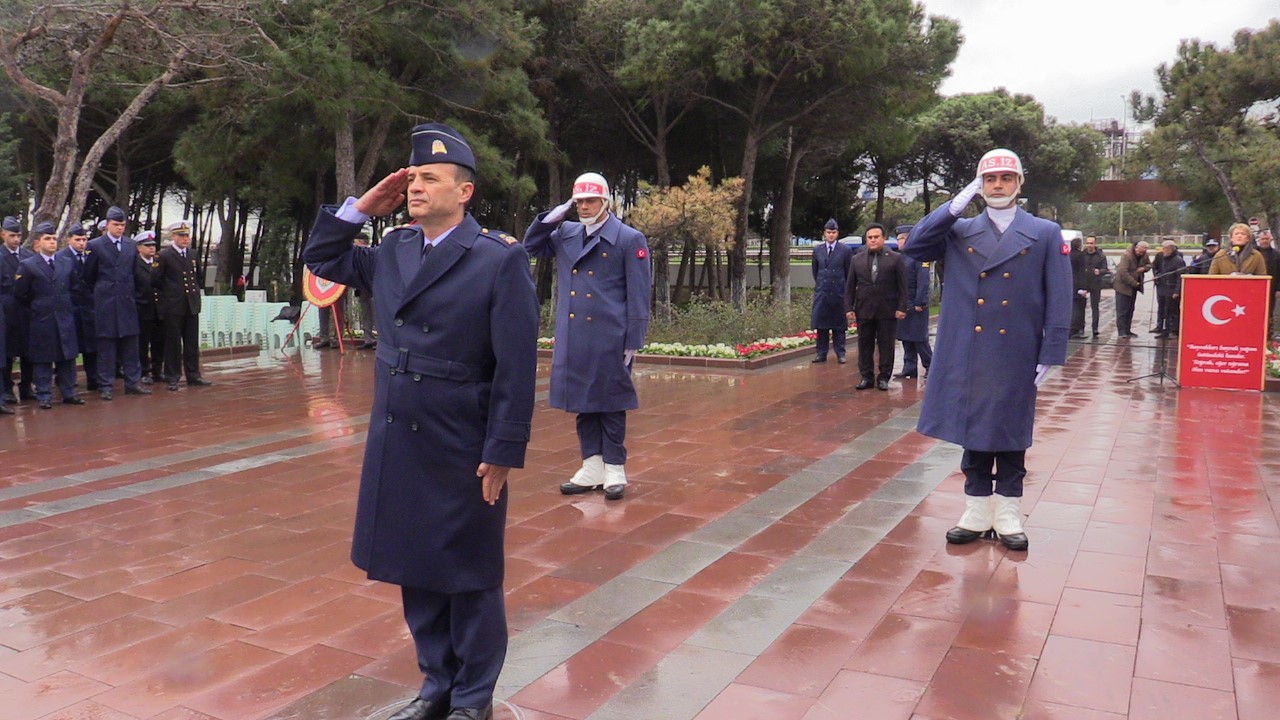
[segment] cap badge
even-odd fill
[[[446,146],[441,140],[437,139],[432,141],[431,155],[442,154],[447,154]]]

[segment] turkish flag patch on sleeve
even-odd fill
[[[643,248],[639,248],[636,252],[636,257],[639,259],[644,259],[648,257],[647,249]]]
[[[1070,255],[1070,248],[1068,243],[1064,240],[1061,244],[1060,249],[1061,254],[1066,255]]]

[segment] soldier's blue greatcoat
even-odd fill
[[[75,251],[68,246],[57,252],[57,256],[70,258],[74,263],[75,276],[73,283],[73,304],[75,308],[75,316],[78,347],[82,353],[96,353],[96,333],[94,319],[93,290],[83,279],[84,266],[88,259],[86,254],[85,263],[81,263],[76,257]]]
[[[967,449],[992,452],[1024,450],[1031,446],[1036,394],[1036,364],[1060,365],[1065,362],[1071,312],[1072,277],[1069,258],[1057,224],[1033,216],[1020,209],[1006,231],[1001,235],[985,213],[973,219],[955,219],[946,203],[916,225],[903,252],[921,262],[945,258],[947,274],[933,360],[918,429],[923,434],[960,445]]]
[[[811,265],[815,286],[815,291],[811,313],[811,327],[815,329],[847,329],[848,323],[844,306],[844,292],[850,264],[854,254],[852,248],[842,243],[837,242],[829,253],[825,241],[815,246]]]
[[[63,256],[55,255],[55,265],[51,268],[43,256],[35,254],[19,263],[14,290],[15,296],[29,320],[26,355],[33,363],[51,363],[74,359],[78,353],[72,293],[76,261]]]
[[[897,323],[897,339],[901,341],[914,342],[923,342],[928,341],[930,296],[930,268],[903,251],[904,268],[907,278],[908,307],[906,311],[906,317]],[[923,307],[924,311],[916,311],[914,307]]]
[[[376,580],[443,593],[471,592],[500,586],[503,579],[503,542],[508,494],[504,487],[496,506],[486,504],[476,470],[480,463],[522,468],[532,418],[536,369],[537,301],[526,252],[512,237],[482,229],[469,214],[422,262],[423,235],[416,226],[394,230],[375,248],[353,246],[353,239],[362,226],[338,219],[332,206],[321,209],[302,257],[315,275],[373,294],[379,337],[373,406],[361,478],[351,560]]]
[[[89,241],[87,245],[88,254],[82,278],[92,289],[94,309],[94,331],[97,338],[124,338],[139,335],[139,328],[135,298],[135,266],[137,259],[137,250],[133,240],[127,237],[122,238],[120,251],[108,236],[104,235]]]
[[[567,221],[559,225],[542,222],[545,212],[532,222],[523,240],[530,256],[556,258],[559,288],[549,405],[574,413],[619,412],[638,408],[638,399],[628,367],[623,362],[624,350],[638,350],[644,345],[649,321],[651,266],[645,236],[611,214],[596,234],[588,240],[582,223]]]
[[[0,245],[0,307],[5,317],[5,346],[9,357],[21,357],[26,346],[25,333],[27,322],[25,316],[13,294],[14,283],[20,262],[35,255],[31,249],[20,246],[17,257],[6,247]]]

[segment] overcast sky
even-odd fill
[[[1064,122],[1083,122],[1121,117],[1123,101],[1134,88],[1150,94],[1156,90],[1154,71],[1158,64],[1174,60],[1180,39],[1197,38],[1230,48],[1233,33],[1242,27],[1261,28],[1272,18],[1280,15],[1280,2],[1273,0],[922,0],[928,13],[958,19],[965,41],[941,90],[945,95],[986,91],[1003,86],[1012,93],[1030,93],[1045,106],[1046,112]]]

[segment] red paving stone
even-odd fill
[[[1035,720],[1271,720],[1280,701],[1280,528],[1280,452],[1258,440],[1280,432],[1276,397],[1115,382],[1150,370],[1151,352],[1138,345],[1084,344],[1042,390],[1025,500],[1030,553],[1007,553],[991,542],[948,547],[941,537],[963,507],[962,481],[953,464],[935,490],[880,533],[844,575],[817,591],[728,674],[712,672],[681,711],[655,719],[626,711],[628,698],[688,696],[662,662],[699,650],[700,631],[732,613],[762,582],[831,534],[851,530],[841,519],[944,446],[909,431],[834,476],[750,537],[726,548],[656,599],[512,693],[529,720],[579,720],[597,715],[635,720],[848,720],[970,720],[983,717]],[[314,353],[300,359],[241,359],[208,367],[219,387],[39,414],[26,405],[0,425],[1,488],[8,489],[145,459],[162,465],[0,500],[0,513],[248,459],[249,465],[219,477],[0,527],[0,720],[263,720],[354,673],[412,694],[420,679],[394,587],[369,582],[348,559],[355,490],[371,385],[369,356]],[[607,505],[599,496],[562,498],[555,488],[579,463],[571,416],[539,404],[526,469],[512,478],[508,537],[507,604],[513,638],[700,530],[739,517],[746,504],[818,461],[920,401],[920,385],[909,383],[873,397],[853,392],[851,370],[798,362],[754,374],[640,366],[642,409],[630,415],[629,498]],[[263,454],[320,443],[315,455],[254,464]],[[1243,439],[1234,430],[1242,420],[1259,431]],[[197,459],[178,453],[209,449]]]

